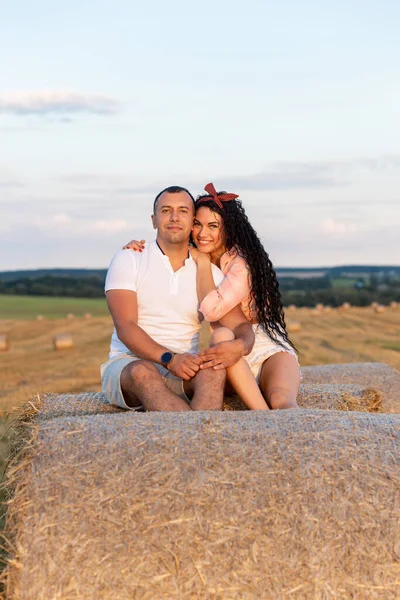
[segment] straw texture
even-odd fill
[[[385,363],[350,363],[346,364],[337,364],[301,367],[304,384],[333,384],[340,382],[343,384],[353,384],[370,387],[383,393],[382,408],[384,412],[400,413],[400,373]]]
[[[87,392],[79,394],[47,394],[33,398],[22,407],[18,407],[14,412],[14,426],[19,427],[21,423],[35,419],[45,420],[63,416],[81,416],[93,414],[125,414],[126,410],[110,405],[104,394],[95,392]],[[299,391],[298,402],[302,408],[315,408],[335,410],[353,410],[375,412],[380,410],[381,400],[381,394],[375,390],[366,387],[349,384],[340,385],[332,384],[302,384]],[[238,396],[224,398],[224,410],[248,410]]]
[[[9,475],[16,491],[9,509],[8,531],[13,547],[7,582],[8,598],[15,600],[104,600],[207,599],[336,600],[380,598],[394,600],[400,597],[400,416],[394,415],[300,409],[268,412],[162,413],[124,413],[123,417],[110,414],[35,420],[31,426],[31,443],[26,448],[22,462]]]

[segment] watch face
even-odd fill
[[[174,355],[170,352],[164,352],[161,357],[161,361],[163,364],[167,364],[172,361]]]

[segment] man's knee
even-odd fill
[[[213,346],[219,343],[227,341],[231,341],[235,339],[235,335],[234,334],[229,328],[223,327],[218,327],[218,328],[214,330],[211,336],[210,341],[210,346]]]
[[[151,362],[142,360],[137,360],[139,361],[134,361],[125,367],[124,372],[126,369],[126,374],[130,379],[136,383],[147,382],[149,378],[153,378],[161,375],[157,369]]]

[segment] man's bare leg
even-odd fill
[[[184,381],[184,388],[187,395],[192,398],[190,405],[191,410],[222,410],[223,404],[224,386],[226,374],[224,369],[217,371],[211,368],[198,372],[192,380],[188,381]]]
[[[140,360],[129,364],[122,370],[120,381],[122,390],[126,404],[131,407],[136,407],[142,405],[148,411],[186,411],[191,410],[186,402],[167,388],[162,376],[157,369],[151,362]]]

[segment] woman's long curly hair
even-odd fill
[[[223,223],[223,236],[224,244],[227,250],[235,248],[244,259],[249,267],[251,278],[251,298],[255,300],[257,319],[272,340],[282,345],[278,336],[282,337],[292,348],[296,349],[288,336],[277,276],[268,254],[265,250],[256,232],[250,223],[240,200],[236,199],[222,202],[223,209],[219,207],[209,194],[202,194],[197,197],[195,206],[197,210],[203,206],[220,215]],[[226,193],[221,191],[216,194],[219,196]],[[203,201],[208,196],[209,200]]]

